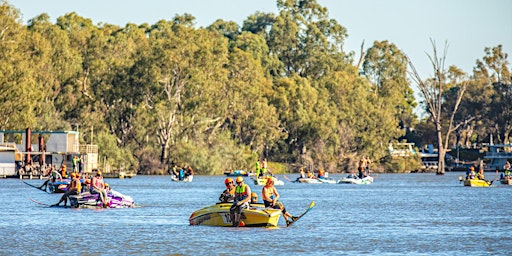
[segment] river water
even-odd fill
[[[512,250],[512,186],[501,185],[497,181],[492,188],[471,188],[460,185],[457,177],[463,173],[451,173],[441,176],[430,174],[379,174],[372,185],[326,184],[299,184],[286,181],[284,186],[277,186],[283,202],[291,213],[297,215],[305,209],[312,200],[317,204],[309,213],[289,228],[231,228],[196,226],[189,226],[188,219],[193,210],[215,203],[224,187],[224,176],[195,176],[192,183],[172,182],[169,176],[137,176],[131,179],[106,179],[113,189],[133,197],[140,207],[131,209],[85,209],[51,208],[33,203],[30,198],[49,204],[57,202],[61,194],[47,194],[24,184],[16,179],[0,179],[0,255],[79,255],[231,255],[235,254],[256,255],[362,255],[510,255]],[[42,184],[42,180],[27,180],[32,184]],[[251,184],[251,188],[261,193],[262,188]],[[341,174],[331,174],[332,178],[339,179]],[[298,175],[290,174],[286,178],[293,179]],[[285,226],[281,218],[280,225]]]

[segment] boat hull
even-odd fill
[[[266,185],[267,180],[268,178],[272,178],[274,181],[274,185],[284,185],[284,183],[283,181],[278,179],[275,177],[262,177],[260,178],[252,178],[254,182],[255,185],[259,185],[263,186]]]
[[[316,184],[335,184],[336,182],[335,180],[331,179],[327,179],[309,178],[299,178],[295,181],[299,183]]]
[[[249,176],[249,172],[248,172],[244,170],[235,170],[231,172],[230,171],[226,172],[224,172],[225,175],[229,177],[235,177],[242,176],[246,177]]]
[[[358,178],[353,178],[349,177],[343,178],[338,181],[339,184],[356,184],[360,185],[369,184],[373,183],[373,177],[369,176],[366,177],[362,179]]]
[[[230,209],[233,203],[217,203],[217,204],[200,209],[192,213],[189,219],[190,225],[202,225],[211,226],[232,227],[232,223],[230,215]],[[243,210],[241,219],[244,223],[246,227],[276,227],[278,223],[279,218],[282,214],[281,210],[265,208],[263,204],[253,204],[247,209]]]
[[[180,178],[176,177],[178,176],[172,175],[171,176],[172,181],[181,182],[192,182],[193,180],[193,175],[190,175],[185,177],[181,180],[178,179]]]
[[[489,182],[485,181],[486,180],[471,179],[468,179],[464,180],[464,186],[477,187],[488,187],[490,186]]]
[[[512,177],[505,177],[501,179],[500,178],[500,183],[506,185],[512,185]]]
[[[98,194],[92,194],[89,192],[84,192],[79,195],[70,195],[69,197],[70,201],[70,205],[75,208],[104,208]],[[133,199],[129,196],[113,194],[108,193],[107,195],[109,204],[108,208],[131,208],[135,206]]]

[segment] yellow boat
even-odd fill
[[[477,187],[489,187],[492,183],[485,180],[473,179],[468,179],[464,180],[464,186]]]
[[[201,225],[214,226],[231,227],[232,225],[230,214],[230,208],[233,203],[217,203],[217,204],[205,207],[193,212],[189,218],[190,225]],[[246,227],[276,227],[280,216],[282,215],[282,211],[277,209],[271,209],[265,208],[263,204],[251,204],[249,208],[242,211],[242,220]]]

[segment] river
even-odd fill
[[[113,189],[133,197],[140,207],[131,209],[86,209],[52,208],[33,203],[30,198],[49,204],[57,202],[61,194],[47,194],[24,184],[18,179],[0,179],[0,255],[131,255],[289,255],[294,254],[309,255],[510,255],[512,248],[512,186],[501,185],[497,181],[491,188],[471,188],[460,185],[457,177],[463,173],[448,173],[443,176],[428,174],[379,174],[372,185],[326,184],[302,184],[285,181],[285,186],[277,186],[287,210],[296,215],[303,211],[314,200],[316,206],[306,215],[289,228],[231,228],[196,226],[189,226],[188,219],[193,211],[216,202],[220,193],[224,188],[224,176],[195,176],[192,183],[172,182],[169,176],[137,176],[131,179],[106,179]],[[32,184],[41,185],[43,180],[26,180]],[[251,184],[251,188],[261,193],[262,188]],[[331,174],[332,178],[339,179],[342,174]],[[294,179],[297,174],[288,174],[288,179]],[[280,225],[285,225],[281,218]]]

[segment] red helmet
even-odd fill
[[[226,185],[233,182],[233,179],[231,178],[226,178],[225,181],[225,185]]]

